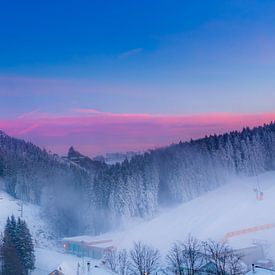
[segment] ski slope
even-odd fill
[[[235,248],[243,248],[251,245],[254,239],[262,241],[267,240],[271,245],[275,243],[275,230],[274,226],[275,222],[275,172],[268,172],[258,176],[261,189],[264,193],[264,197],[262,201],[257,201],[254,189],[257,185],[257,177],[232,179],[230,183],[204,195],[170,210],[166,210],[161,214],[149,222],[143,222],[128,228],[122,232],[115,233],[111,236],[115,241],[118,247],[125,248],[131,248],[133,241],[139,240],[150,244],[158,248],[164,253],[168,251],[174,241],[183,240],[187,237],[189,233],[202,240],[213,239],[217,241],[222,241],[228,232],[249,231],[248,233],[244,233],[228,238],[228,243]],[[275,251],[272,245],[270,252],[275,259]]]

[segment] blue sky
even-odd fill
[[[153,1],[15,1],[0,1],[0,117],[4,119],[15,119],[30,114],[44,114],[44,116],[75,116],[75,109],[99,111],[103,113],[126,114],[144,114],[168,116],[228,113],[233,115],[270,113],[274,111],[275,90],[275,1],[265,0]]]
[[[274,98],[275,48],[275,1],[258,0],[240,1],[218,1],[209,1],[2,1],[0,15],[0,75],[5,76],[14,76],[34,78],[45,78],[49,80],[74,81],[76,90],[68,93],[70,99],[61,95],[59,101],[65,100],[62,110],[71,105],[69,100],[75,100],[75,93],[81,92],[81,87],[98,89],[91,95],[84,95],[78,102],[88,107],[99,108],[106,111],[127,112],[179,113],[219,111],[224,108],[229,112],[249,111],[253,112],[271,110],[270,100],[263,101],[260,94]],[[49,90],[49,97],[43,99],[43,106],[37,102],[39,109],[43,107],[45,112],[55,100]],[[22,87],[22,93],[28,94],[28,88],[18,81],[12,85]],[[178,100],[188,100],[193,106],[189,109],[186,103],[179,104]],[[245,100],[249,95],[252,99],[244,105],[237,102]],[[112,99],[110,103],[106,98],[105,91]],[[212,102],[204,103],[206,97],[211,98]],[[20,106],[31,103],[21,101]],[[166,106],[166,100],[173,108]],[[17,98],[13,96],[15,107]],[[151,100],[156,103],[152,107]],[[158,97],[166,99],[161,101]],[[30,104],[33,109],[35,104]]]

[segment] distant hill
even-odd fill
[[[118,153],[107,153],[105,156],[101,155],[94,157],[93,160],[100,161],[100,162],[104,162],[109,165],[112,165],[117,163],[121,163],[127,159],[127,160],[131,160],[134,156],[144,154],[141,152],[133,152],[129,151],[131,152],[122,153],[116,152]]]

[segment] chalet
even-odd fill
[[[195,269],[195,274],[198,275],[205,275],[214,274],[218,274],[217,266],[216,265],[212,260],[206,258],[208,257],[204,254],[201,254],[201,260],[198,260],[197,264],[198,265],[194,267]],[[187,268],[186,268],[183,264],[182,269],[183,274],[188,274],[189,272]],[[173,273],[174,275],[174,272]]]
[[[215,264],[212,262],[210,261],[204,264],[204,265],[200,267],[197,273],[200,275],[216,274],[217,274],[217,268]]]
[[[80,257],[90,257],[96,259],[101,259],[105,253],[109,250],[115,249],[114,248],[113,241],[109,239],[100,239],[95,237],[87,236],[77,236],[79,237],[65,238],[60,241],[60,242],[64,250],[64,252],[76,255]]]

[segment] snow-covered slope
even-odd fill
[[[228,184],[191,201],[172,209],[165,210],[153,220],[132,225],[123,231],[114,233],[108,233],[101,237],[113,239],[118,248],[130,248],[134,241],[143,241],[160,249],[164,255],[175,241],[185,239],[189,233],[203,240],[211,238],[220,241],[230,232],[235,232],[234,236],[228,239],[229,244],[235,248],[245,247],[250,246],[254,239],[268,242],[271,246],[269,252],[271,257],[275,258],[275,220],[275,216],[274,212],[275,206],[275,172],[267,172],[257,177],[234,179]],[[41,275],[61,266],[66,275],[75,274],[78,262],[82,261],[80,258],[55,251],[53,247],[46,248],[49,235],[45,233],[49,231],[40,216],[38,207],[30,204],[24,204],[24,209],[23,216],[28,223],[34,237],[40,243],[44,244],[44,247],[36,247],[37,269],[34,273],[36,275]],[[13,214],[17,216],[21,213],[18,212],[19,207],[18,202],[3,192],[0,192],[0,229],[3,229],[7,216]],[[263,200],[256,200],[255,188],[261,189],[264,193]],[[105,275],[110,273],[103,268],[95,268],[93,274]],[[249,229],[253,232],[245,232],[244,229]],[[96,262],[91,262],[93,266],[99,264]]]
[[[76,256],[64,254],[57,251],[57,249],[54,244],[55,236],[52,235],[47,225],[41,217],[40,209],[38,206],[27,203],[23,203],[23,219],[27,222],[35,243],[36,264],[36,268],[32,275],[44,275],[48,274],[55,269],[61,267],[65,275],[75,275],[77,270],[77,265],[79,262],[81,266],[80,271],[85,275],[86,270],[81,271],[82,266],[86,267],[86,264],[82,265],[82,260]],[[0,233],[2,233],[5,226],[7,217],[13,215],[17,218],[21,215],[20,210],[22,206],[22,202],[13,198],[3,191],[0,191]],[[92,274],[99,275],[110,275],[110,272],[102,268],[93,268],[95,265],[99,265],[97,261],[93,261],[91,264],[93,270]]]
[[[52,241],[54,238],[46,224],[41,217],[40,209],[38,206],[28,203],[22,203],[21,201],[17,200],[10,196],[6,193],[0,190],[0,232],[3,232],[6,222],[8,216],[14,215],[16,218],[21,216],[21,208],[22,210],[22,217],[27,223],[33,237],[36,246],[41,247],[48,247],[52,245]]]
[[[140,240],[153,245],[165,253],[170,248],[172,243],[177,240],[184,240],[189,233],[203,240],[211,238],[218,241],[223,239],[228,232],[233,232],[245,229],[253,228],[251,233],[234,233],[235,236],[228,239],[229,244],[236,248],[249,246],[253,239],[266,240],[275,244],[275,228],[272,227],[275,222],[275,172],[269,172],[259,176],[257,181],[256,177],[234,179],[228,184],[204,195],[170,210],[167,210],[154,219],[148,222],[143,222],[124,231],[113,235],[118,247],[131,247],[133,241]],[[260,187],[264,194],[262,201],[256,200],[256,195],[254,189]],[[258,227],[263,228],[262,230],[257,230]],[[275,256],[275,251],[271,253]]]

